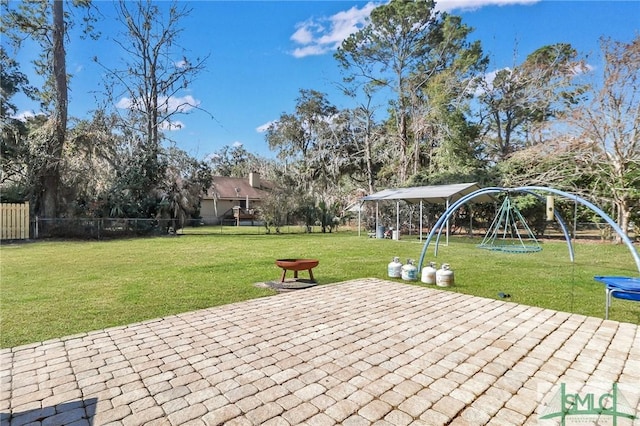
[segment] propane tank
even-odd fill
[[[394,257],[392,261],[388,265],[388,276],[392,278],[401,278],[402,264],[399,257]]]
[[[413,281],[417,280],[417,268],[414,264],[413,265],[414,261],[413,259],[408,259],[406,265],[402,266],[401,271],[401,279],[409,281]]]
[[[427,266],[422,269],[421,278],[421,282],[428,284],[436,284],[436,264],[433,262],[429,262],[428,266]]]
[[[454,272],[450,269],[450,265],[445,263],[441,267],[441,269],[437,270],[436,275],[436,285],[442,287],[448,287],[454,285]]]

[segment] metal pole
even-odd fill
[[[360,203],[358,210],[358,236],[362,235],[361,234],[361,210],[364,203]]]
[[[374,231],[377,238],[377,232],[379,224],[379,203],[380,202],[376,201],[376,214],[375,227]]]
[[[574,201],[574,212],[573,231],[573,241],[576,241],[577,239],[577,217],[578,211],[577,213],[578,207],[577,199],[575,200]]]
[[[399,223],[399,201],[397,201],[396,204],[396,230],[398,237],[399,235],[399,228],[400,230]],[[393,238],[393,233],[392,236]]]
[[[423,200],[420,200],[420,215],[419,224],[420,228],[419,232],[420,236],[420,241],[422,241],[423,235]]]
[[[447,216],[446,225],[446,244],[448,247],[449,241],[449,220]],[[447,198],[446,201],[446,210],[450,209],[449,208],[450,198]]]

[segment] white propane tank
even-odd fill
[[[409,259],[408,259],[406,265],[402,266],[401,273],[401,277],[403,280],[412,281],[416,281],[417,279],[417,267],[413,265],[414,261],[415,260]]]
[[[392,278],[400,278],[401,276],[402,267],[402,263],[400,262],[399,257],[394,257],[392,261],[388,265],[388,276]]]
[[[442,287],[448,287],[454,285],[454,272],[450,269],[450,265],[445,263],[441,267],[441,269],[437,270],[436,275],[436,285]]]
[[[428,284],[436,284],[436,264],[433,262],[429,262],[428,266],[427,266],[422,269],[421,278],[421,282]]]

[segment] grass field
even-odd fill
[[[414,238],[404,237],[399,241],[370,239],[351,232],[270,235],[221,233],[214,228],[193,228],[178,236],[105,241],[44,241],[1,245],[0,253],[0,347],[9,347],[248,299],[273,295],[273,290],[255,287],[255,283],[279,279],[281,271],[273,264],[276,258],[311,257],[321,260],[314,274],[321,285],[357,278],[370,277],[386,278],[386,265],[395,256],[418,259],[423,245]],[[639,275],[627,246],[581,242],[575,247],[576,263],[570,263],[566,242],[544,242],[542,252],[529,254],[510,254],[476,249],[477,239],[453,238],[448,246],[440,244],[437,259],[433,255],[433,243],[425,259],[450,264],[455,273],[456,286],[444,291],[455,291],[497,299],[499,291],[510,294],[513,302],[600,317],[604,316],[604,292],[601,285],[593,280],[594,275]],[[640,324],[640,304],[614,299],[610,319]]]

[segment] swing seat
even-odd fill
[[[532,253],[541,251],[542,248],[531,230],[527,225],[522,215],[514,204],[512,204],[509,196],[507,196],[504,201],[481,243],[477,246],[478,248],[507,253]]]
[[[542,249],[542,247],[538,245],[520,245],[506,244],[502,244],[486,245],[480,244],[476,247],[483,249],[494,251],[498,251],[508,253],[517,253],[515,254],[524,253],[529,253],[540,252]]]

